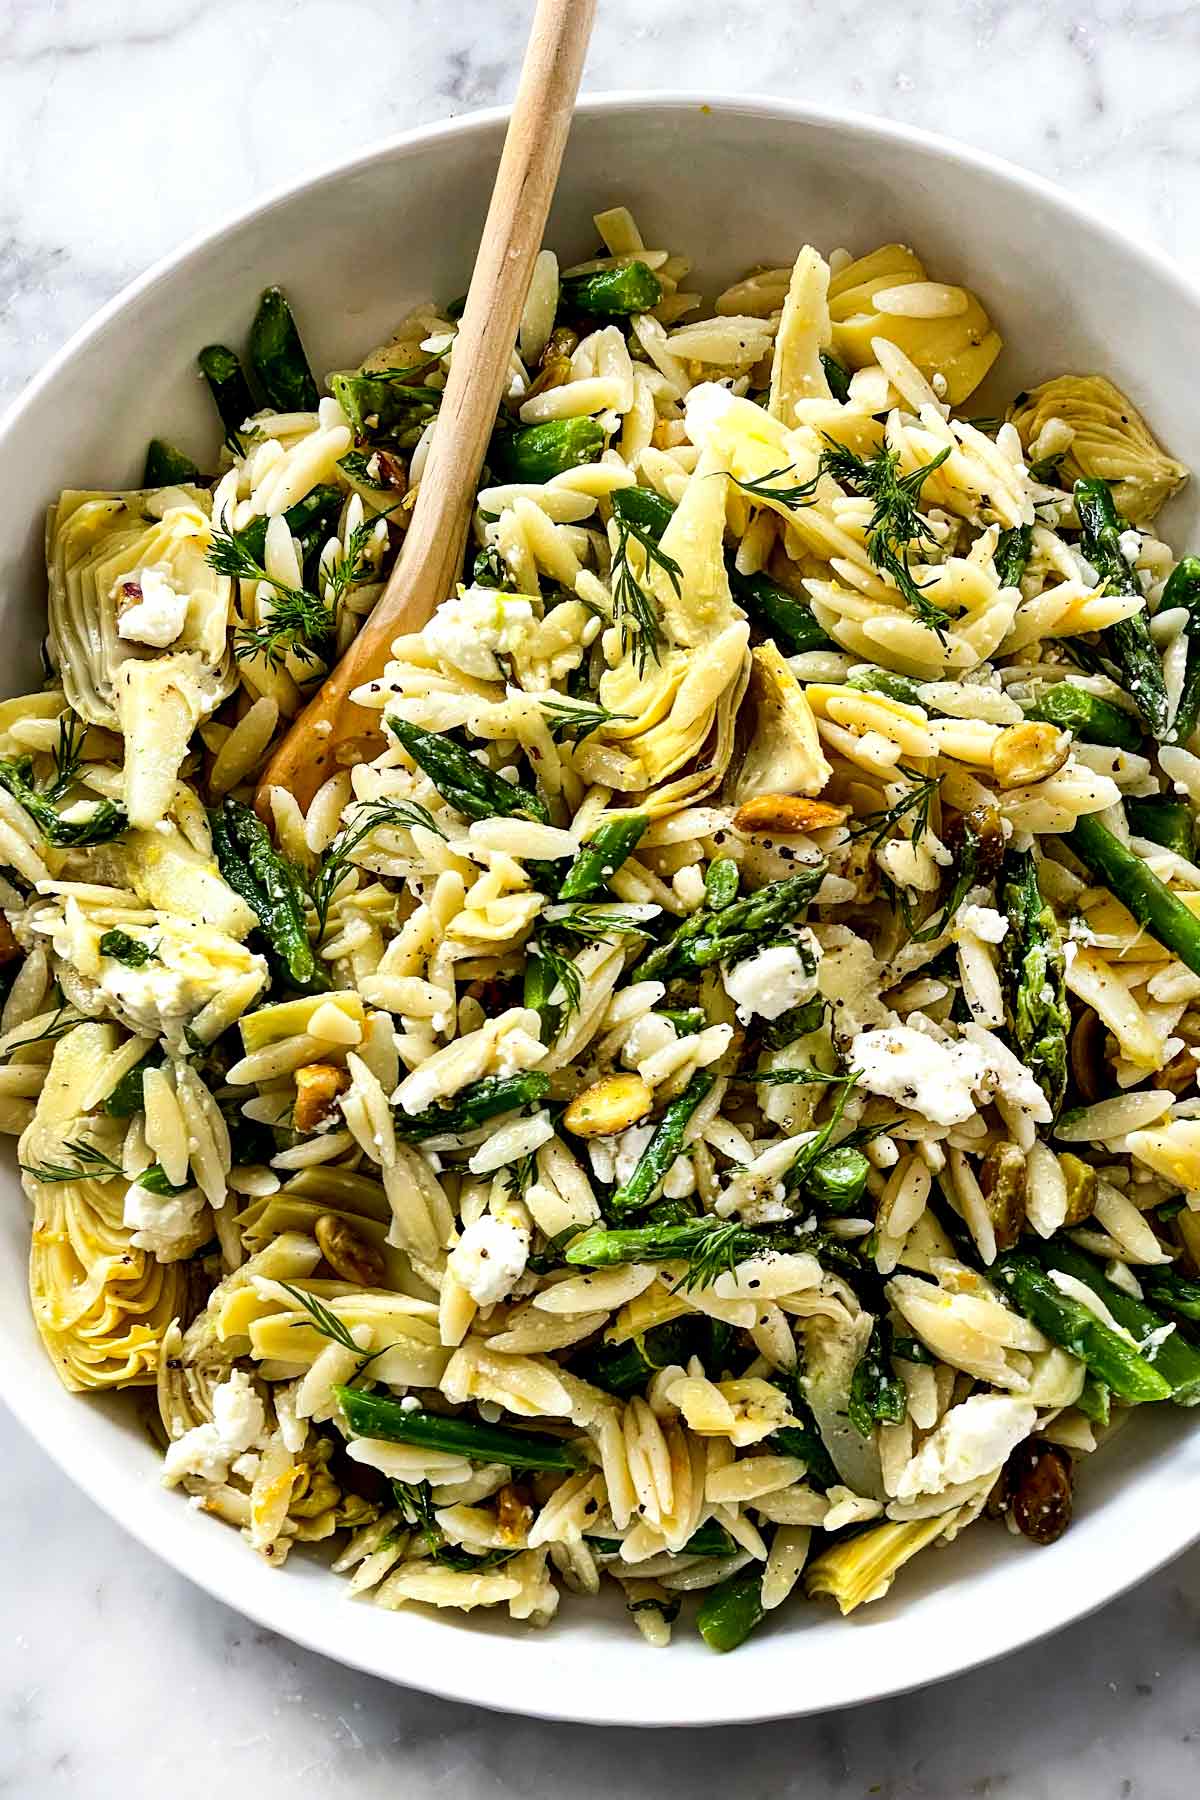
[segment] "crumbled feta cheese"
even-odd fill
[[[1027,1401],[994,1394],[974,1394],[950,1410],[902,1471],[897,1482],[895,1499],[904,1502],[979,1479],[1004,1464],[1012,1450],[1032,1431],[1038,1412],[1035,1406]]]
[[[176,1261],[199,1247],[197,1232],[205,1229],[203,1222],[206,1206],[205,1196],[198,1188],[190,1188],[179,1194],[158,1195],[135,1183],[128,1188],[124,1202],[123,1223],[135,1233],[131,1239],[133,1247],[148,1251],[164,1262]]]
[[[264,1408],[247,1375],[236,1368],[214,1391],[212,1397],[213,1421],[192,1428],[168,1446],[164,1463],[164,1484],[172,1486],[185,1476],[193,1476],[205,1481],[217,1483],[225,1481],[232,1462],[250,1449],[266,1428]]]
[[[1127,528],[1118,535],[1118,547],[1123,558],[1131,564],[1135,564],[1141,551],[1141,534],[1136,529]]]
[[[118,634],[122,639],[161,649],[174,643],[185,626],[189,596],[180,592],[173,586],[167,565],[151,565],[144,568],[132,579],[140,590],[140,597],[119,613],[117,624]]]
[[[739,1019],[745,1024],[755,1014],[767,1020],[775,1020],[817,992],[817,968],[821,954],[820,946],[810,932],[804,932],[799,943],[768,946],[730,968],[722,967],[722,978],[725,991],[736,1004]]]
[[[997,910],[989,906],[973,904],[963,904],[956,912],[953,930],[967,933],[987,943],[1000,944],[1008,931],[1008,920]]]
[[[937,1124],[947,1126],[962,1123],[975,1113],[970,1067],[964,1069],[955,1053],[960,1046],[942,1043],[906,1024],[860,1033],[851,1046],[848,1065],[859,1072],[859,1085],[870,1093],[891,1098]]]
[[[434,655],[466,674],[485,680],[500,680],[503,674],[496,653],[511,654],[534,624],[531,600],[490,588],[471,587],[443,603],[425,629],[425,645]]]
[[[486,1213],[463,1231],[462,1237],[447,1258],[447,1267],[456,1280],[481,1307],[491,1305],[507,1296],[524,1271],[529,1251],[529,1234],[511,1223]]]

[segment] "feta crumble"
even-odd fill
[[[123,639],[162,650],[177,640],[185,625],[189,601],[189,596],[173,587],[167,565],[151,565],[142,569],[132,580],[140,590],[140,598],[119,613],[117,624],[118,635]],[[118,584],[118,592],[128,585],[125,580]]]
[[[951,1409],[901,1472],[894,1497],[904,1503],[924,1493],[934,1494],[981,1478],[1002,1465],[1019,1442],[1033,1429],[1038,1409],[1028,1401],[992,1394],[975,1394]]]
[[[214,1484],[226,1480],[232,1462],[248,1452],[266,1428],[264,1407],[246,1374],[236,1368],[214,1391],[212,1397],[212,1422],[196,1426],[171,1443],[165,1452],[164,1485],[172,1486],[188,1475]]]
[[[771,1022],[816,994],[817,988],[817,968],[821,954],[820,945],[807,931],[798,944],[770,945],[731,967],[722,967],[722,979],[726,992],[735,1003],[740,1021],[745,1025],[754,1014]]]
[[[131,1242],[133,1247],[151,1252],[161,1261],[168,1262],[190,1254],[197,1246],[197,1231],[201,1229],[206,1203],[205,1195],[197,1188],[190,1188],[179,1194],[157,1195],[136,1183],[128,1188],[123,1207],[123,1224],[134,1232]]]
[[[525,1270],[530,1244],[528,1232],[509,1222],[486,1213],[465,1229],[458,1243],[447,1258],[447,1267],[456,1280],[481,1308],[492,1305],[508,1295]]]
[[[500,680],[504,675],[496,656],[514,652],[535,623],[530,599],[483,587],[469,587],[458,596],[445,601],[425,629],[425,645],[434,655],[466,674],[484,680]]]

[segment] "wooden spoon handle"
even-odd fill
[[[379,734],[379,715],[351,704],[351,691],[382,674],[393,639],[422,628],[459,578],[477,480],[505,384],[522,311],[557,181],[597,0],[538,0],[518,89],[433,437],[408,531],[386,589],[358,636],[276,749],[258,790],[257,805],[265,818],[272,784],[287,787],[303,805],[352,749],[345,740]]]

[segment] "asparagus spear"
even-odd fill
[[[630,486],[616,491],[612,497],[613,507],[627,523],[637,527],[656,542],[661,538],[676,509],[675,504],[650,488]]]
[[[819,358],[833,398],[843,404],[848,400],[850,384],[850,372],[834,357],[826,351],[819,351]]]
[[[696,1349],[696,1319],[680,1318],[652,1328],[641,1335],[618,1344],[600,1343],[585,1353],[574,1366],[581,1377],[609,1392],[623,1397],[642,1392],[656,1371],[673,1364],[685,1366]]]
[[[730,577],[733,596],[751,620],[776,639],[786,654],[791,655],[818,649],[834,649],[838,648],[819,625],[807,601],[782,587],[762,573],[746,577],[733,572]]]
[[[354,431],[356,440],[387,433],[394,435],[408,429],[419,432],[440,407],[442,390],[422,384],[410,384],[381,373],[338,372],[329,377],[329,389],[341,406]]]
[[[334,530],[345,497],[342,490],[330,484],[320,484],[283,515],[292,536],[300,541],[302,562],[307,562],[311,551],[321,549]],[[233,536],[260,565],[265,554],[268,519],[264,516],[254,518]]]
[[[702,969],[716,963],[742,960],[796,917],[812,899],[825,875],[824,861],[804,872],[766,885],[715,913],[706,905],[683,921],[667,941],[651,950],[637,965],[638,979],[655,979]]]
[[[1161,662],[1150,632],[1149,619],[1136,575],[1120,549],[1119,538],[1126,525],[1117,513],[1110,489],[1102,480],[1079,480],[1074,487],[1075,505],[1081,528],[1081,548],[1104,582],[1106,593],[1138,598],[1142,609],[1101,633],[1103,642],[1122,672],[1124,683],[1152,734],[1161,741],[1167,734],[1169,706]]]
[[[849,1419],[861,1436],[869,1437],[876,1422],[899,1423],[906,1415],[907,1399],[905,1385],[891,1373],[889,1333],[885,1322],[877,1317],[866,1345],[852,1375],[847,1410]]]
[[[256,405],[240,361],[233,351],[219,343],[202,348],[197,358],[198,364],[208,384],[225,431],[226,443],[234,454],[242,454],[243,448],[240,433],[244,424],[256,410]]]
[[[1200,1281],[1181,1274],[1175,1270],[1154,1270],[1142,1272],[1141,1284],[1146,1298],[1165,1313],[1176,1315],[1190,1321],[1200,1323]]]
[[[1180,958],[1195,973],[1200,974],[1200,920],[1153,874],[1146,864],[1116,838],[1093,814],[1082,817],[1064,840],[1087,867],[1162,945]]]
[[[565,308],[579,312],[609,316],[622,316],[649,311],[661,301],[663,293],[661,283],[645,263],[635,260],[619,267],[567,279],[561,283],[561,303]]]
[[[567,1262],[580,1267],[606,1267],[632,1263],[668,1262],[686,1259],[710,1273],[718,1261],[726,1268],[762,1249],[766,1241],[736,1221],[720,1224],[708,1216],[677,1222],[651,1222],[642,1227],[614,1228],[602,1225],[591,1226],[568,1246],[565,1253]]]
[[[719,857],[710,864],[705,877],[705,903],[712,912],[722,912],[737,898],[740,878],[737,864],[732,858]]]
[[[154,438],[148,443],[142,481],[143,488],[155,488],[173,485],[195,483],[199,478],[199,469],[192,459],[165,440]]]
[[[1050,1339],[1081,1359],[1114,1393],[1131,1404],[1171,1398],[1172,1386],[1160,1371],[1083,1304],[1060,1290],[1035,1256],[1014,1250],[1003,1253],[993,1266],[992,1277],[1020,1313],[1032,1320]]]
[[[1169,1323],[1162,1313],[1115,1286],[1093,1259],[1065,1240],[1055,1239],[1038,1246],[1038,1259],[1046,1266],[1084,1282],[1099,1296],[1118,1323],[1143,1343]],[[1200,1349],[1174,1330],[1144,1354],[1156,1374],[1168,1384],[1171,1397],[1181,1405],[1200,1404]]]
[[[542,483],[569,469],[597,460],[604,448],[605,436],[602,428],[592,419],[582,417],[536,424],[510,433],[497,432],[492,438],[489,459],[494,473],[500,480],[525,483]]]
[[[297,872],[275,849],[266,830],[251,809],[226,796],[222,807],[210,813],[214,847],[222,877],[254,910],[268,944],[277,979],[302,992],[315,992],[328,987],[328,978],[309,941],[303,892]]]
[[[1192,736],[1200,722],[1200,557],[1186,556],[1178,563],[1165,584],[1159,604],[1160,612],[1175,607],[1184,607],[1190,616],[1187,629],[1187,650],[1183,683],[1172,726],[1172,737],[1175,742],[1184,743]]]
[[[396,1113],[397,1135],[408,1141],[418,1142],[430,1137],[473,1131],[490,1119],[538,1102],[549,1090],[549,1078],[535,1069],[508,1076],[488,1076],[468,1085],[443,1106],[436,1105],[415,1114]]]
[[[1148,795],[1140,797],[1130,796],[1125,799],[1125,812],[1131,832],[1136,836],[1156,843],[1188,860],[1194,859],[1196,847],[1196,820],[1188,801],[1165,795]]]
[[[269,404],[280,412],[315,411],[319,402],[319,394],[288,302],[279,287],[269,287],[263,293],[250,331],[248,351],[251,367]]]
[[[820,1028],[824,1013],[824,1001],[820,995],[815,995],[809,1000],[783,1014],[777,1019],[764,1024],[761,1034],[762,1047],[767,1050],[784,1048],[799,1037],[811,1034]]]
[[[677,1554],[701,1557],[722,1557],[734,1554],[738,1547],[731,1535],[716,1521],[710,1520],[701,1524]],[[615,1539],[585,1535],[587,1542],[598,1555],[619,1556],[622,1541]]]
[[[161,1057],[157,1051],[151,1051],[124,1075],[103,1103],[104,1112],[111,1118],[129,1118],[144,1108],[144,1075],[149,1068],[161,1066]]]
[[[586,1457],[572,1440],[480,1422],[467,1417],[450,1417],[415,1409],[407,1412],[399,1400],[341,1384],[335,1388],[341,1410],[353,1437],[372,1437],[460,1455],[476,1462],[499,1462],[526,1469],[576,1470],[586,1465]]]
[[[705,1022],[705,1014],[700,1006],[675,1008],[663,1007],[657,1009],[658,1015],[672,1024],[678,1036],[692,1035],[703,1029]]]
[[[561,901],[583,900],[593,898],[628,858],[647,828],[648,819],[638,813],[603,823],[584,846],[571,864],[561,885],[558,896]]]
[[[390,715],[386,722],[404,748],[433,783],[447,803],[472,821],[500,816],[526,817],[544,823],[549,819],[546,807],[538,796],[485,767],[450,738],[426,730]]]
[[[682,1148],[687,1125],[692,1115],[713,1086],[716,1076],[702,1068],[693,1074],[684,1092],[668,1105],[630,1177],[615,1190],[611,1202],[612,1210],[618,1215],[649,1206]]]
[[[864,667],[855,670],[845,678],[845,685],[860,691],[877,692],[904,704],[920,705],[919,685],[909,678],[881,668]]]
[[[1142,731],[1136,719],[1119,707],[1072,684],[1068,678],[1037,700],[1022,707],[1026,718],[1050,723],[1069,731],[1086,742],[1137,752],[1142,740]]]
[[[838,1215],[850,1214],[864,1195],[871,1166],[863,1151],[853,1144],[843,1144],[834,1147],[818,1157],[809,1172],[805,1185],[805,1192],[822,1212]]]
[[[1032,544],[1032,524],[1006,528],[1000,533],[993,559],[995,569],[1001,587],[1013,587],[1018,586],[1029,558]]]
[[[68,820],[61,815],[46,794],[38,789],[32,781],[30,759],[0,759],[0,783],[26,811],[47,843],[58,848],[87,847],[112,841],[127,829],[128,819],[123,809],[108,800],[98,800],[87,817],[77,820]]]
[[[757,1569],[738,1572],[708,1591],[697,1615],[697,1627],[705,1641],[712,1650],[723,1653],[737,1648],[766,1616],[762,1601],[762,1571]]]
[[[1065,982],[1065,958],[1055,915],[1041,895],[1036,865],[1031,851],[1006,851],[998,886],[998,902],[1010,925],[999,947],[1007,1021],[1017,1053],[1033,1074],[1056,1115],[1061,1106],[1066,1088],[1071,1021]]]

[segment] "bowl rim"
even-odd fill
[[[1042,1619],[1010,1626],[969,1648],[945,1633],[942,1641],[928,1646],[918,1666],[892,1664],[893,1674],[874,1678],[870,1691],[806,1703],[803,1687],[784,1697],[777,1689],[736,1706],[737,1685],[729,1684],[730,1704],[698,1718],[694,1712],[657,1710],[654,1717],[616,1716],[610,1707],[588,1706],[585,1692],[573,1685],[569,1701],[516,1690],[496,1698],[479,1689],[474,1658],[449,1656],[401,1669],[386,1667],[353,1640],[332,1650],[301,1607],[276,1608],[216,1570],[197,1566],[171,1534],[160,1531],[149,1510],[131,1515],[120,1510],[125,1497],[71,1464],[71,1445],[44,1424],[35,1394],[18,1387],[5,1392],[2,1402],[66,1477],[132,1537],[209,1595],[272,1632],[347,1667],[407,1688],[502,1713],[566,1722],[651,1728],[764,1722],[844,1709],[916,1690],[984,1666],[1088,1617],[1147,1578],[1200,1540],[1200,1516],[1178,1515],[1126,1542],[1124,1566],[1096,1592],[1066,1595]],[[1159,247],[1042,176],[1005,158],[924,128],[848,108],[815,104],[754,91],[609,89],[580,96],[575,114],[591,118],[628,112],[742,114],[851,132],[883,144],[908,146],[1022,190],[1133,258],[1192,307],[1200,310],[1200,284]],[[31,413],[45,391],[83,348],[132,305],[241,228],[309,192],[328,186],[396,153],[449,140],[486,136],[507,121],[511,109],[503,104],[391,133],[296,179],[271,186],[262,196],[194,233],[128,282],[68,337],[0,413],[0,442]]]

